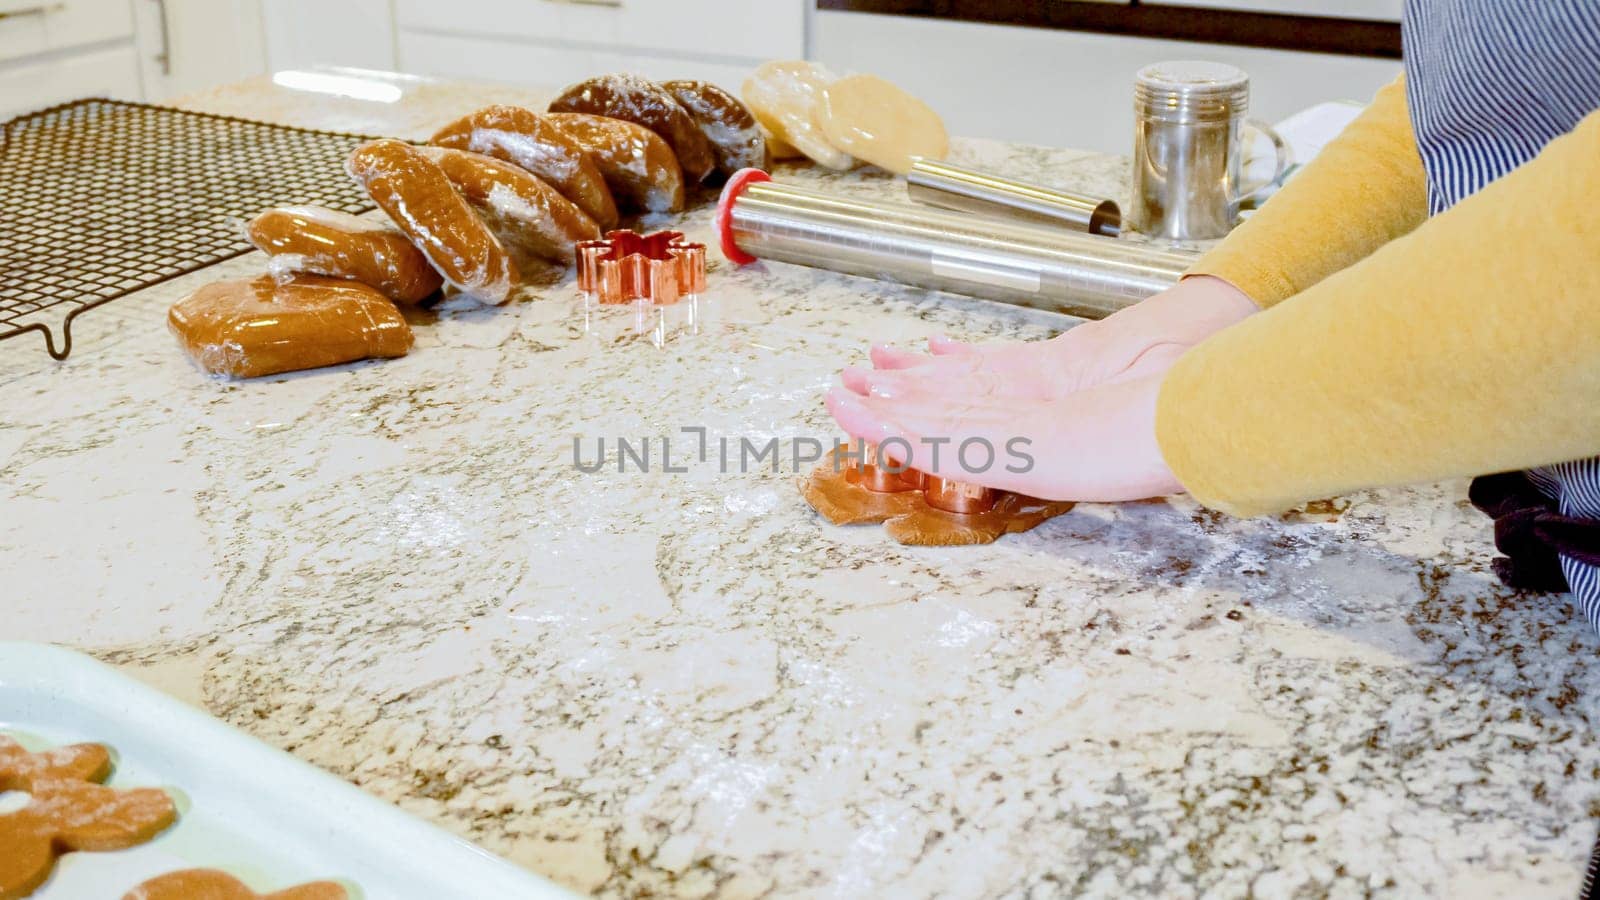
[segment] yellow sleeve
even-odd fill
[[[1403,77],[1379,91],[1371,105],[1268,201],[1187,273],[1218,276],[1240,289],[1265,309],[1356,263],[1390,241],[1416,229],[1427,215],[1426,181],[1409,118]]]
[[[1600,112],[1594,112],[1531,161],[1354,266],[1200,344],[1182,357],[1164,379],[1157,410],[1157,432],[1164,457],[1181,483],[1205,504],[1241,515],[1281,510],[1298,502],[1367,487],[1511,470],[1600,455],[1600,217]]]

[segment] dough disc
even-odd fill
[[[941,159],[949,152],[948,134],[941,118],[925,103],[886,80],[870,75],[855,75],[835,81],[824,88],[816,119],[830,144],[865,161],[901,175],[910,171],[913,157]]]
[[[829,142],[817,124],[816,116],[823,91],[832,79],[831,73],[819,65],[804,61],[771,61],[759,66],[745,82],[741,92],[743,100],[760,124],[784,144],[791,146],[819,164],[841,171],[850,169],[855,163],[854,158]]]

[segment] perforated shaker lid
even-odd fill
[[[1167,61],[1146,66],[1136,73],[1134,94],[1136,114],[1165,121],[1183,122],[1218,121],[1243,116],[1248,112],[1249,92],[1249,77],[1243,70],[1230,64],[1206,61]]]

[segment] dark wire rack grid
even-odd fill
[[[90,308],[250,251],[239,222],[272,205],[313,204],[354,214],[374,209],[372,202],[344,173],[345,156],[367,137],[305,129],[139,103],[86,98],[6,121],[0,140],[0,341],[36,330],[44,335],[47,351],[58,360],[70,354],[72,321]]]

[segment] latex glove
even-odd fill
[[[1137,377],[1167,368],[1191,346],[1259,310],[1247,295],[1224,280],[1209,276],[1196,276],[1102,320],[1086,322],[1046,341],[1000,341],[974,345],[938,336],[929,340],[930,355],[878,345],[870,349],[873,368],[851,367],[841,374],[847,388],[864,394],[876,386],[892,391],[926,379],[957,380],[986,395],[1050,399],[1096,385]]]
[[[829,410],[848,435],[878,444],[893,461],[943,477],[1046,499],[1115,502],[1182,492],[1182,488],[1164,461],[1155,436],[1156,401],[1164,371],[1123,379],[1048,399],[963,391],[940,379],[914,380],[890,390],[879,386],[864,396],[846,387],[833,387],[826,396]],[[990,459],[985,447],[993,449],[992,464],[984,471],[975,471]],[[1029,466],[1018,450],[1032,458]]]

